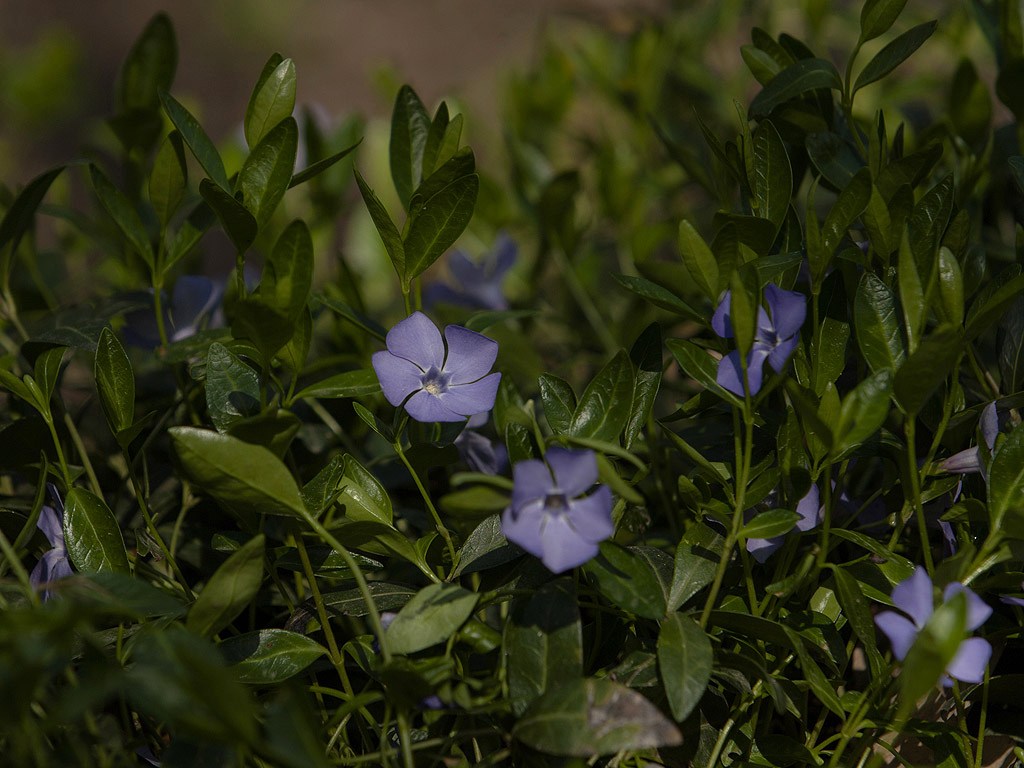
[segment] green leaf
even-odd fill
[[[350,154],[362,143],[362,138],[358,141],[342,150],[312,164],[292,176],[288,186],[289,189],[304,183],[323,173]]]
[[[170,244],[162,266],[164,275],[179,261],[188,255],[196,247],[203,236],[216,221],[216,217],[210,206],[201,200],[192,210],[182,223]]]
[[[998,447],[989,468],[988,489],[990,528],[994,531],[1004,530],[1009,535],[1019,539],[1024,537],[1024,426],[1018,425]]]
[[[408,211],[412,196],[422,177],[423,154],[431,124],[430,118],[420,99],[410,86],[404,84],[397,94],[392,116],[389,150],[391,176],[400,200]]]
[[[302,389],[294,396],[295,400],[306,398],[354,398],[374,394],[380,392],[380,386],[376,373],[372,370],[356,370],[339,373],[314,383]]]
[[[865,273],[858,286],[854,301],[854,323],[858,345],[865,360],[873,372],[883,369],[894,371],[902,365],[905,357],[904,345],[896,313],[895,298],[889,288],[873,273]]]
[[[283,682],[300,673],[321,656],[327,653],[326,649],[314,640],[298,633],[276,628],[271,628],[227,638],[217,646],[237,680],[244,683],[263,685],[271,685]]]
[[[368,335],[383,343],[386,339],[387,329],[382,326],[371,318],[357,311],[344,302],[332,297],[318,294],[313,299],[362,330]]]
[[[172,86],[177,64],[177,46],[172,22],[166,14],[161,12],[153,17],[131,48],[120,70],[117,87],[116,110],[120,115],[140,111],[151,111],[159,109],[159,94]]]
[[[966,336],[968,341],[972,340],[1001,318],[1009,305],[1019,297],[1024,289],[1024,276],[1019,265],[1014,264],[998,275],[982,289],[978,293],[967,315],[966,322]]]
[[[799,515],[793,511],[782,509],[773,509],[756,514],[739,532],[740,536],[744,538],[762,538],[766,539],[784,535],[794,528],[797,522],[801,519]]]
[[[776,128],[770,120],[765,120],[758,123],[752,134],[754,174],[752,184],[758,215],[772,222],[777,232],[787,215],[793,190],[793,175],[788,155],[784,144]]]
[[[860,32],[859,43],[863,43],[878,37],[890,29],[905,7],[907,0],[867,0],[861,10],[860,21]]]
[[[337,503],[343,506],[346,518],[355,521],[372,521],[391,525],[393,518],[393,511],[390,498],[385,490],[372,474],[367,470],[351,455],[345,455],[344,485],[337,499]]]
[[[724,542],[724,538],[703,523],[696,523],[681,539],[675,553],[675,566],[668,601],[668,611],[676,611],[702,589],[712,583],[720,559],[720,555]]]
[[[366,586],[378,611],[394,611],[403,607],[416,592],[407,586],[383,582],[371,581]],[[332,615],[361,617],[369,613],[360,589],[353,588],[346,590],[324,593],[322,596],[325,607]]]
[[[937,26],[937,22],[933,20],[916,26],[900,35],[881,49],[859,73],[852,90],[851,95],[855,93],[863,87],[879,80],[887,75],[908,58],[931,36]]]
[[[1002,378],[1003,386],[1006,391],[1017,392],[1024,386],[1024,296],[1016,300],[1004,316],[1000,324],[1002,338],[999,350],[999,368]]]
[[[102,499],[87,490],[73,487],[66,495],[63,529],[68,555],[77,570],[86,573],[112,572],[129,573],[129,566],[121,531],[113,514]]]
[[[880,369],[860,382],[843,400],[837,425],[834,430],[835,442],[833,446],[833,454],[837,457],[848,451],[858,448],[875,434],[882,426],[889,412],[889,399],[892,393],[893,381],[892,371],[888,369]]]
[[[915,352],[909,356],[897,372],[894,381],[894,394],[897,401],[908,414],[917,414],[931,395],[945,380],[963,353],[963,335],[959,328],[943,325],[922,340]]]
[[[355,170],[356,181],[366,206],[388,254],[400,279],[404,282],[406,278],[405,250],[402,238],[396,226],[382,203],[360,174]]]
[[[186,621],[186,627],[191,631],[204,636],[211,636],[226,628],[249,604],[257,594],[262,583],[265,548],[265,537],[259,533],[233,553],[211,576],[190,609]]]
[[[187,177],[187,166],[181,134],[175,130],[170,133],[161,146],[154,161],[150,175],[148,188],[150,201],[156,213],[162,232],[166,229],[168,223],[176,211],[186,191]]]
[[[94,373],[101,404],[108,423],[115,435],[131,426],[134,422],[135,382],[131,365],[127,355],[116,335],[108,328],[104,328],[100,336],[94,363]]]
[[[688,319],[699,322],[703,320],[703,316],[691,307],[687,303],[670,291],[651,281],[641,277],[613,273],[612,277],[627,290],[645,299],[648,303],[675,313]]]
[[[710,680],[713,662],[713,653],[710,640],[705,632],[690,617],[677,613],[672,613],[661,624],[657,647],[658,660],[661,677],[673,716],[679,723],[687,718],[699,702]]]
[[[924,288],[910,245],[908,230],[904,229],[898,253],[897,271],[900,305],[902,310],[909,351],[913,353],[916,349],[925,322],[927,318]]]
[[[518,599],[514,604],[505,628],[504,643],[506,658],[509,691],[508,695],[513,714],[521,715],[532,702],[548,691],[554,691],[579,679],[583,671],[583,647],[580,614],[572,583],[565,577],[547,583],[534,594]]]
[[[7,209],[0,224],[0,251],[3,255],[4,273],[9,269],[11,255],[16,251],[22,237],[33,227],[35,214],[42,201],[53,182],[66,167],[62,165],[47,171],[36,177],[21,190]],[[4,253],[4,247],[10,244],[10,249]]]
[[[243,205],[251,212],[260,230],[267,224],[289,186],[294,168],[298,142],[298,127],[294,118],[287,117],[270,130],[248,155],[239,172],[236,184],[237,191],[241,192]]]
[[[407,234],[403,241],[405,260],[405,285],[423,272],[458,239],[472,218],[479,190],[479,177],[474,173],[455,179],[417,205],[409,220]]]
[[[147,232],[136,210],[125,196],[113,184],[97,166],[90,164],[89,169],[92,186],[103,207],[114,221],[131,247],[143,260],[152,271],[155,265],[153,249]]]
[[[870,609],[858,582],[848,571],[840,567],[834,567],[832,571],[836,584],[836,597],[854,633],[864,646],[873,675],[884,674],[886,666],[878,649],[876,639],[876,629]]]
[[[278,238],[265,264],[262,278],[257,292],[262,302],[287,318],[288,323],[294,325],[300,317],[307,304],[312,283],[314,264],[312,237],[304,220],[296,219],[289,224]]]
[[[247,443],[264,447],[271,451],[276,457],[283,459],[292,441],[298,433],[302,424],[301,420],[291,412],[272,405],[265,410],[252,416],[246,416],[231,423],[226,433]]]
[[[830,256],[834,253],[840,242],[854,222],[863,212],[869,203],[872,187],[870,172],[866,167],[860,169],[842,191],[826,218],[821,233],[826,255]]]
[[[274,54],[268,62],[250,98],[247,108],[244,123],[244,132],[247,144],[251,148],[256,146],[279,123],[292,115],[296,98],[296,74],[294,62],[290,58],[281,60],[279,54]]]
[[[255,218],[242,203],[223,189],[206,178],[200,181],[200,194],[218,218],[235,247],[237,253],[244,253],[255,239],[258,231],[258,225]]]
[[[681,339],[667,339],[666,345],[677,361],[684,372],[714,394],[729,403],[738,407],[742,407],[742,401],[733,394],[720,386],[716,380],[718,363],[704,350],[687,340]]]
[[[207,405],[210,417],[219,432],[224,432],[235,422],[246,416],[254,415],[260,408],[260,385],[258,373],[220,343],[212,343],[209,348],[207,358],[205,387]]]
[[[660,583],[650,564],[635,552],[609,541],[601,542],[599,554],[583,566],[583,571],[596,588],[609,602],[623,610],[645,618],[660,619],[666,615],[666,599]]]
[[[179,132],[197,160],[209,177],[225,194],[231,189],[222,160],[214,145],[193,115],[166,91],[160,91],[160,99],[165,111],[172,123]]]
[[[631,448],[642,434],[651,415],[662,377],[662,338],[660,326],[656,323],[651,323],[640,335],[630,349],[630,358],[635,370],[634,390],[629,418],[626,425],[624,443],[626,448]]]
[[[540,395],[544,414],[553,433],[559,435],[568,433],[571,427],[573,414],[577,407],[576,397],[570,385],[562,379],[549,373],[542,373],[538,380]]]
[[[38,354],[33,364],[33,373],[35,382],[40,389],[45,401],[49,402],[55,388],[61,369],[66,348],[63,344],[46,349]],[[31,359],[27,349],[23,347],[23,353],[27,358]]]
[[[749,108],[749,116],[754,119],[766,117],[779,106],[810,91],[821,89],[842,90],[842,81],[833,64],[825,59],[811,58],[798,60],[778,74],[752,101]]]
[[[262,293],[258,291],[234,303],[231,327],[232,335],[237,339],[245,339],[252,343],[258,353],[263,368],[269,368],[274,357],[295,335],[298,323],[285,315],[283,311],[269,305]]]
[[[964,315],[964,290],[963,277],[959,263],[955,255],[947,247],[943,246],[939,248],[938,259],[938,278],[939,300],[936,309],[940,319],[959,328],[963,323]]]
[[[401,609],[386,631],[388,646],[393,653],[404,654],[414,653],[446,640],[453,635],[472,614],[479,595],[453,584],[442,582],[424,587]]]
[[[550,754],[591,758],[596,755],[677,745],[683,740],[679,731],[662,713],[641,694],[608,679],[583,679],[568,682],[550,690],[533,702],[513,728],[513,736],[531,748]]]
[[[683,262],[696,284],[712,302],[717,302],[719,295],[719,268],[715,256],[704,240],[689,221],[684,219],[679,226],[678,243]]]
[[[290,472],[274,454],[264,447],[250,444],[227,435],[192,427],[174,427],[169,430],[172,444],[180,462],[185,478],[212,497],[243,522],[252,522],[258,513],[299,517],[305,517],[306,511],[299,490]]]
[[[523,552],[519,547],[507,541],[502,531],[500,514],[492,514],[480,522],[464,542],[458,554],[457,564],[448,578],[453,580],[463,573],[473,573],[503,565],[521,556]]]
[[[572,436],[615,442],[628,421],[633,397],[634,379],[632,365],[626,352],[621,350],[610,362],[601,369],[584,391],[574,411],[567,433]]]

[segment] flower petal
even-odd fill
[[[598,480],[598,472],[596,454],[590,450],[571,450],[555,446],[549,449],[546,454],[545,459],[552,470],[557,488],[568,497],[575,497],[590,489]]]
[[[763,369],[764,363],[771,351],[762,345],[755,343],[748,356],[747,361],[747,379],[752,396],[758,393],[761,388],[763,379]]]
[[[717,383],[726,390],[740,397],[744,397],[744,390],[739,352],[734,350],[720,360],[718,364],[716,379]]]
[[[171,339],[175,341],[190,337],[198,331],[200,325],[209,317],[221,300],[221,288],[212,280],[202,275],[182,275],[175,283],[172,301],[172,321],[174,329]]]
[[[960,681],[970,683],[983,683],[985,669],[991,657],[992,647],[988,641],[982,638],[975,637],[964,639],[946,670],[949,676]]]
[[[782,373],[789,359],[799,342],[799,336],[796,335],[786,339],[782,339],[772,348],[767,357],[769,363],[774,370],[778,373]]]
[[[466,417],[491,410],[494,406],[497,390],[501,377],[501,373],[493,373],[475,382],[450,386],[447,392],[442,393],[438,397],[449,409]]]
[[[934,609],[932,581],[924,568],[918,567],[909,577],[894,587],[892,597],[895,606],[909,615],[918,629],[923,628],[932,614]]]
[[[980,422],[980,426],[983,438],[990,451],[994,449],[995,441],[999,431],[999,423],[995,400],[983,410]]]
[[[502,515],[502,532],[508,541],[517,545],[527,552],[537,557],[541,557],[543,553],[543,531],[545,515],[543,508],[543,501],[536,499],[528,504],[517,508],[513,505],[505,509]],[[521,465],[529,462],[520,462],[516,467]]]
[[[732,338],[734,334],[731,323],[731,291],[726,291],[721,300],[713,315],[711,323],[712,328],[719,337],[726,338]]]
[[[945,589],[943,593],[944,602],[950,600],[953,596],[962,592],[965,594],[967,606],[966,625],[967,631],[973,631],[979,628],[992,614],[992,608],[979,596],[972,590],[957,582],[951,582]]]
[[[954,473],[961,474],[981,472],[982,469],[978,447],[975,446],[970,448],[962,450],[942,461],[939,466],[942,471],[949,473]]]
[[[614,532],[614,526],[611,513],[612,505],[612,495],[610,490],[607,486],[601,485],[589,496],[570,501],[567,515],[572,526],[583,539],[591,543],[597,543],[611,537]]]
[[[541,561],[553,573],[558,574],[585,563],[598,554],[598,545],[583,538],[571,524],[566,514],[546,515],[546,521],[543,527],[541,544],[543,549]]]
[[[372,364],[380,383],[383,393],[390,404],[394,406],[399,406],[414,392],[422,390],[422,372],[416,364],[406,359],[396,356],[388,351],[378,351],[371,356]]]
[[[517,259],[518,245],[506,232],[500,232],[491,252],[488,257],[487,262],[490,280],[499,281],[512,267]]]
[[[411,417],[417,421],[426,423],[437,422],[455,422],[464,421],[466,416],[451,409],[446,403],[444,395],[437,396],[423,390],[414,393],[404,404],[405,409]]]
[[[456,385],[475,382],[490,372],[496,359],[498,348],[497,342],[478,333],[457,325],[448,325],[444,332],[448,350],[447,358],[444,364],[444,371],[451,375],[450,384]]]
[[[464,289],[472,289],[485,280],[485,267],[471,259],[467,253],[458,249],[451,252],[447,260],[447,268]]]
[[[820,504],[818,487],[813,483],[806,495],[797,503],[795,511],[802,517],[797,523],[796,528],[800,531],[806,532],[820,525],[822,512]]]
[[[53,507],[46,505],[42,508],[36,524],[38,528],[46,537],[52,547],[58,547],[64,550],[65,544],[61,518]]]
[[[894,611],[882,611],[875,616],[875,623],[889,639],[895,657],[901,661],[905,658],[916,638],[919,630],[912,622],[902,615]]]
[[[765,299],[770,311],[773,324],[777,335],[781,338],[787,338],[796,335],[800,330],[805,320],[806,314],[806,297],[798,292],[781,289],[773,283],[769,283],[764,290]]]
[[[746,549],[754,558],[757,562],[762,564],[783,545],[785,536],[778,536],[767,539],[763,538],[748,538],[746,541]]]
[[[541,460],[530,459],[517,462],[513,468],[513,489],[511,497],[511,507],[516,510],[520,510],[532,500],[541,500],[554,489],[554,483],[549,469]]]
[[[387,350],[392,354],[410,361],[425,371],[433,367],[441,369],[444,363],[445,352],[441,334],[427,316],[417,311],[391,328],[386,337]]]

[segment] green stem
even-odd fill
[[[124,451],[125,460],[128,467],[130,480],[148,531],[154,540],[171,569],[187,596],[193,597],[194,595],[184,575],[158,529],[150,509],[145,488],[139,480],[130,456]]]
[[[154,274],[153,286],[154,294],[154,310],[156,323],[161,346],[167,347],[168,342],[168,338],[164,320],[162,291],[163,285],[162,275],[158,280]]]
[[[919,536],[921,541],[922,554],[927,572],[930,576],[934,571],[934,566],[932,558],[927,527],[927,521],[921,500],[920,476],[916,461],[915,429],[916,417],[909,414],[905,427],[907,450],[908,476],[910,480],[911,502],[917,519]]]
[[[102,497],[102,491],[98,479],[88,455],[83,442],[75,424],[69,413],[66,410],[63,415],[63,421],[78,454],[90,483],[91,488],[96,495]]]
[[[433,519],[437,531],[445,543],[453,565],[456,563],[457,553],[449,532],[443,522],[419,476],[405,455],[401,445],[400,436],[393,444],[394,450],[411,475]]]
[[[56,430],[52,414],[49,412],[43,415],[51,435],[65,484],[65,492],[69,491],[72,486],[72,481],[68,465],[58,436]]]
[[[25,569],[2,529],[0,529],[0,550],[15,574],[19,582],[22,586],[32,602],[37,605],[39,604],[39,598],[32,586],[28,572]]]

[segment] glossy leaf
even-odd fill
[[[939,327],[931,334],[923,339],[914,353],[908,357],[896,374],[894,382],[894,396],[906,413],[918,414],[925,402],[950,374],[954,366],[963,353],[963,337],[960,329],[945,325]]]
[[[391,175],[400,200],[408,211],[413,192],[421,181],[422,173],[423,154],[431,124],[430,117],[415,91],[409,85],[403,85],[398,92],[392,114],[389,152]]]
[[[998,531],[1002,529],[1015,538],[1024,538],[1024,427],[1018,425],[1000,445],[992,460],[989,470],[988,492],[990,523],[992,530]]]
[[[678,243],[683,262],[696,284],[712,302],[717,301],[719,297],[719,286],[720,278],[717,260],[707,244],[690,222],[684,219],[679,226]]]
[[[171,132],[162,144],[153,163],[148,185],[149,197],[160,224],[161,230],[165,230],[169,221],[176,211],[186,191],[187,175],[187,166],[181,134],[176,130]]]
[[[624,445],[627,449],[632,447],[647,426],[661,382],[663,366],[662,353],[662,337],[660,327],[655,323],[651,323],[640,335],[630,349],[630,359],[634,367],[634,389],[630,414],[625,429]]]
[[[645,618],[660,619],[666,615],[666,600],[660,583],[650,564],[633,551],[607,541],[600,544],[600,554],[583,566],[583,571],[599,592],[613,604],[623,610]]]
[[[135,379],[129,359],[116,335],[107,327],[101,333],[97,347],[94,365],[94,373],[101,404],[108,423],[115,435],[131,426],[134,421],[135,389]]]
[[[399,277],[404,280],[406,275],[405,252],[402,237],[386,209],[373,191],[366,183],[357,170],[355,176],[360,192],[382,241]]]
[[[613,274],[614,279],[627,290],[646,300],[650,304],[657,306],[692,320],[698,321],[703,319],[701,315],[688,304],[672,292],[653,282],[644,278],[636,276]]]
[[[772,222],[777,231],[784,221],[788,211],[793,189],[793,175],[788,155],[782,139],[772,122],[766,120],[758,123],[752,134],[754,175],[751,181],[757,206],[758,215]]]
[[[247,144],[251,148],[257,146],[266,135],[282,121],[291,116],[294,109],[296,94],[296,74],[294,62],[290,58],[281,60],[280,55],[274,54],[268,63],[250,98],[244,122],[244,132]]]
[[[625,351],[621,351],[601,369],[583,392],[574,411],[567,433],[573,436],[615,442],[627,423],[633,395],[634,381],[632,365]]]
[[[68,555],[77,570],[86,573],[114,572],[129,573],[129,565],[120,528],[113,514],[102,499],[87,490],[73,487],[66,495],[63,528]]]
[[[545,373],[539,377],[538,382],[541,400],[546,418],[550,427],[555,434],[568,434],[572,423],[572,418],[577,406],[576,396],[569,384],[553,374]]]
[[[835,455],[839,456],[860,446],[875,434],[882,426],[889,412],[889,399],[892,393],[893,381],[893,374],[891,370],[883,368],[864,379],[848,393],[842,402],[838,423],[835,428],[835,442],[833,449]]]
[[[254,241],[258,231],[258,224],[255,218],[243,204],[230,194],[208,179],[204,179],[199,183],[200,194],[216,215],[235,247],[237,253],[244,253]]]
[[[937,25],[937,21],[929,21],[916,26],[900,35],[880,50],[858,74],[852,92],[855,93],[863,87],[879,80],[887,75],[908,58],[931,36]]]
[[[278,238],[266,262],[258,291],[260,299],[283,316],[292,324],[298,320],[307,303],[312,283],[314,264],[314,258],[312,238],[307,225],[299,218],[289,224]]]
[[[473,173],[456,178],[420,203],[408,222],[407,234],[403,240],[405,263],[404,281],[406,285],[433,264],[462,234],[472,217],[479,189],[479,177]]]
[[[772,509],[755,515],[740,531],[740,536],[747,538],[771,538],[784,535],[794,528],[800,517],[797,513],[783,509]]]
[[[283,682],[300,673],[321,656],[327,653],[326,649],[314,640],[304,635],[282,629],[269,628],[228,638],[219,644],[218,648],[235,676],[240,682],[261,685],[271,685]]]
[[[679,723],[687,718],[699,702],[710,680],[713,663],[713,653],[710,639],[701,627],[690,618],[680,613],[672,613],[662,622],[658,638],[658,660],[661,677],[673,716]]]
[[[684,372],[714,394],[732,404],[739,406],[741,402],[735,395],[721,387],[716,381],[717,369],[717,362],[704,350],[687,340],[679,339],[667,339],[666,345],[677,361]]]
[[[392,653],[407,654],[414,653],[446,640],[471,616],[479,595],[453,584],[443,582],[430,585],[420,590],[399,612],[386,631],[388,645]]]
[[[51,185],[64,169],[63,165],[47,171],[36,177],[21,190],[7,209],[0,221],[0,253],[4,253],[5,270],[9,264],[10,255],[16,251],[22,237],[33,227],[35,214]],[[4,252],[4,247],[10,245],[9,251]]]
[[[768,116],[772,111],[783,104],[808,92],[819,89],[842,90],[842,81],[833,64],[825,59],[811,58],[799,60],[782,71],[754,98],[750,105],[749,112],[751,118],[760,118]]]
[[[668,611],[676,611],[702,589],[712,583],[724,542],[724,538],[703,523],[694,526],[684,535],[676,549],[673,577],[668,600]]]
[[[890,29],[906,5],[906,0],[867,0],[862,7],[860,18],[860,35],[859,42],[863,43],[878,37]]]
[[[298,128],[294,118],[287,117],[270,130],[252,150],[239,171],[236,188],[242,195],[242,202],[256,220],[258,228],[262,229],[268,222],[289,187],[294,169],[298,142]]]
[[[237,550],[212,574],[189,611],[186,621],[186,627],[197,634],[207,636],[216,634],[229,625],[249,604],[256,595],[262,583],[265,548],[265,537],[260,534],[255,536]]]
[[[120,114],[160,109],[159,94],[172,86],[177,64],[177,46],[173,26],[169,17],[163,12],[156,14],[149,22],[128,53],[121,68],[117,89],[116,108]]]
[[[155,258],[148,234],[136,210],[122,192],[116,188],[103,172],[96,165],[89,165],[92,186],[103,207],[114,221],[136,254],[153,270],[155,265]]]
[[[219,431],[224,432],[235,422],[244,417],[253,415],[260,410],[260,385],[258,373],[220,343],[214,343],[209,346],[206,369],[206,400],[211,419]]]
[[[355,521],[374,521],[390,525],[393,519],[393,511],[390,497],[375,477],[352,456],[346,454],[345,459],[344,484],[337,499],[338,503],[344,507],[345,517]]]
[[[288,186],[289,189],[304,183],[318,176],[328,170],[340,161],[356,150],[362,142],[362,138],[360,140],[349,146],[329,156],[310,165],[293,175]]]
[[[883,369],[894,371],[901,366],[905,357],[905,351],[897,317],[895,299],[890,289],[874,274],[865,273],[858,286],[854,301],[854,323],[858,345],[868,365],[873,372]]]
[[[227,192],[230,188],[223,162],[213,143],[193,115],[166,91],[161,91],[160,97],[164,110],[201,166],[210,178],[222,191]]]
[[[500,514],[492,514],[479,523],[466,539],[460,550],[457,565],[452,572],[450,578],[454,579],[464,573],[472,573],[503,565],[524,554],[519,547],[507,541],[502,531]]]
[[[380,386],[376,373],[371,370],[353,370],[336,374],[309,385],[296,393],[295,399],[310,398],[356,398],[380,392]]]
[[[871,611],[857,580],[844,568],[837,567],[832,569],[836,584],[836,596],[846,618],[857,637],[863,645],[873,674],[880,674],[886,668],[876,642],[876,629]]]

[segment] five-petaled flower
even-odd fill
[[[796,511],[800,518],[795,527],[798,531],[805,532],[811,530],[820,524],[822,511],[819,504],[819,492],[816,485],[812,485],[809,491],[796,505]],[[747,538],[746,543],[746,549],[759,563],[763,563],[783,545],[786,535],[767,538]]]
[[[918,635],[926,626],[934,613],[933,584],[926,571],[919,567],[905,580],[894,587],[892,597],[894,604],[902,613],[891,611],[880,612],[875,618],[876,623],[890,641],[894,656],[901,661],[906,657]],[[946,669],[942,681],[945,686],[951,685],[953,679],[969,683],[981,683],[992,652],[991,644],[983,638],[971,637],[963,640]],[[943,591],[943,603],[949,602],[957,594],[963,592],[966,599],[966,631],[972,632],[981,626],[992,613],[992,609],[973,591],[957,582],[952,582]]]
[[[784,290],[769,282],[763,291],[768,308],[759,307],[754,341],[746,359],[747,384],[751,395],[756,394],[762,387],[764,362],[768,362],[777,373],[781,373],[799,341],[799,332],[806,315],[806,298],[798,292]],[[716,379],[718,384],[728,391],[740,396],[744,395],[743,375],[739,351],[734,350],[719,362]],[[712,317],[712,328],[721,338],[732,338],[734,334],[731,319],[731,291],[727,291]]]
[[[544,565],[555,574],[586,563],[598,553],[598,543],[612,536],[614,529],[611,515],[612,495],[607,486],[600,485],[588,495],[582,495],[594,486],[598,478],[597,460],[593,451],[552,447],[546,453],[546,463],[534,459],[517,462],[513,468],[513,488],[511,500],[502,517],[502,531],[508,540],[541,559]]]
[[[30,581],[34,588],[44,590],[44,599],[50,600],[54,595],[48,588],[51,583],[74,573],[68,555],[62,526],[64,511],[64,506],[55,486],[49,484],[48,490],[53,502],[53,506],[47,505],[43,507],[36,524],[52,546],[39,560],[30,575]]]
[[[445,326],[444,339],[436,327],[422,312],[415,312],[391,328],[386,337],[387,350],[374,353],[372,363],[381,385],[384,396],[394,406],[403,406],[412,418],[421,422],[455,422],[493,408],[501,373],[489,373],[495,361],[498,344],[478,333],[456,325]]]
[[[517,251],[516,243],[506,233],[500,233],[492,250],[485,254],[478,263],[461,250],[453,250],[447,261],[448,268],[456,283],[455,287],[440,283],[432,283],[425,289],[424,302],[429,307],[439,303],[447,303],[472,309],[493,310],[503,310],[509,307],[502,289],[504,278],[516,261]]]

